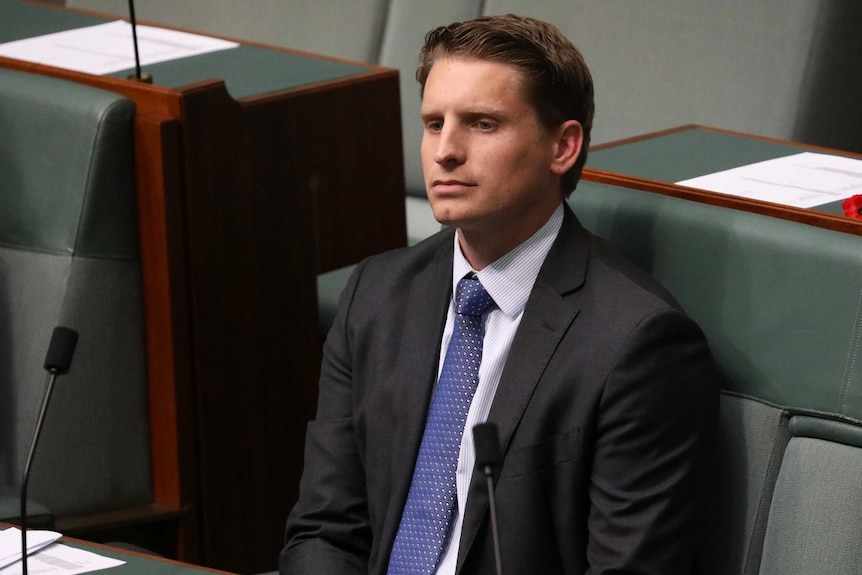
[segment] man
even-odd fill
[[[473,467],[472,425],[487,420],[498,425],[504,459],[495,484],[503,564],[506,574],[691,573],[699,507],[707,480],[712,437],[717,421],[717,376],[704,336],[661,287],[582,228],[563,200],[576,184],[585,161],[593,112],[592,81],[580,54],[554,26],[511,14],[454,24],[428,33],[417,76],[422,88],[422,160],[428,196],[436,218],[451,228],[416,246],[372,258],[359,265],[342,295],[338,316],[325,344],[317,419],[309,425],[300,499],[289,518],[281,574],[410,573],[494,573],[495,564],[484,479]]]

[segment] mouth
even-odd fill
[[[431,184],[431,189],[438,193],[451,193],[460,192],[475,186],[475,184],[458,180],[446,179],[441,179],[439,180],[433,180]]]

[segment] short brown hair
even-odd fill
[[[540,122],[547,127],[555,127],[570,119],[576,120],[583,126],[583,147],[576,163],[563,177],[562,186],[566,196],[575,189],[586,161],[594,112],[594,94],[591,74],[580,52],[554,25],[531,18],[510,14],[499,16],[489,16],[439,27],[427,33],[424,46],[420,52],[416,78],[420,85],[420,96],[424,95],[425,82],[436,59],[447,56],[460,58],[484,60],[508,64],[521,69],[525,80],[526,98],[535,110]]]

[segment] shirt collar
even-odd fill
[[[474,272],[499,309],[507,316],[514,317],[523,311],[541,267],[562,226],[564,209],[561,203],[543,226],[524,242],[482,270],[477,272],[469,265],[460,248],[457,231],[454,238],[455,245],[453,263],[453,279],[452,294],[456,293],[458,281],[470,272]]]

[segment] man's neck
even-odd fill
[[[479,271],[491,264],[498,259],[516,248],[535,234],[549,219],[558,205],[557,204],[535,221],[514,230],[503,226],[496,229],[475,228],[465,227],[458,228],[458,238],[462,253],[473,269]]]

